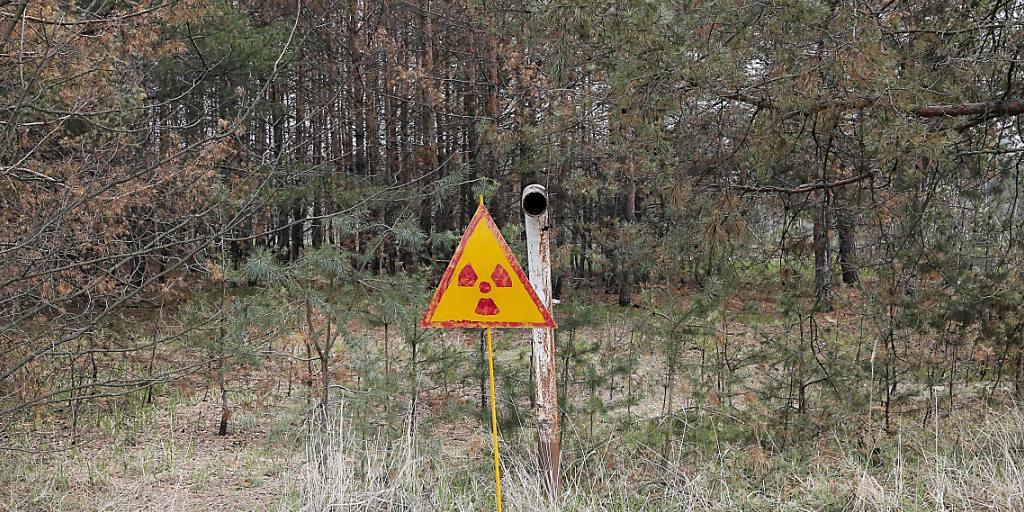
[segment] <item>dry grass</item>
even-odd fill
[[[835,439],[833,447],[811,457],[797,450],[770,455],[734,446],[695,458],[695,453],[685,453],[670,462],[639,450],[622,465],[607,464],[610,455],[598,449],[574,455],[565,468],[565,493],[557,505],[547,502],[539,488],[526,437],[510,440],[504,463],[503,485],[505,509],[509,511],[815,510],[990,510],[1007,511],[1024,510],[1024,413],[1015,407],[976,418],[955,417],[929,428],[899,432],[865,451]],[[306,445],[306,460],[293,476],[295,488],[291,501],[281,502],[281,510],[335,510],[384,511],[417,510],[470,511],[493,509],[493,483],[488,477],[488,457],[480,457],[472,481],[424,456],[407,436],[389,445],[376,441],[358,444],[346,437],[344,422],[340,421]]]
[[[350,416],[340,411],[327,429],[307,434],[304,444],[278,437],[266,426],[285,421],[284,429],[304,430],[292,421],[271,415],[237,419],[238,428],[229,437],[214,437],[209,419],[217,417],[209,403],[197,402],[149,419],[136,432],[105,431],[109,439],[50,453],[5,452],[0,471],[0,510],[230,510],[473,511],[493,509],[493,486],[488,448],[469,456],[458,447],[487,445],[487,431],[481,427],[462,445],[451,444],[446,432],[425,431],[391,440],[361,439],[351,433]],[[838,436],[770,454],[755,446],[722,443],[716,448],[684,447],[668,461],[644,446],[631,446],[614,433],[599,444],[575,438],[573,424],[567,427],[564,495],[557,505],[546,501],[536,480],[530,428],[503,438],[504,500],[507,511],[828,510],[982,510],[1005,511],[1024,510],[1024,411],[1013,407],[939,419],[925,427],[910,424],[892,434],[876,434],[867,446]]]
[[[211,401],[197,401],[186,405],[155,407],[140,414],[131,425],[101,420],[94,424],[82,427],[82,442],[70,447],[55,438],[48,443],[39,442],[42,435],[39,431],[24,436],[20,446],[47,446],[49,451],[28,450],[0,452],[0,511],[81,510],[129,511],[142,510],[255,510],[272,508],[280,499],[288,470],[301,460],[286,443],[271,442],[267,427],[277,421],[272,417],[240,416],[236,422],[237,428],[225,437],[215,436],[216,404]],[[53,438],[67,433],[55,425]]]

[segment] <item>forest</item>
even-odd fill
[[[0,511],[86,510],[517,511],[1024,510],[1024,205],[1019,197],[1024,149],[1024,1],[992,0],[0,0]],[[520,196],[533,183],[547,189],[556,400],[560,470],[556,489],[544,480],[538,448],[538,388],[529,329],[494,329],[494,401],[483,329],[424,329],[420,321],[478,205],[484,204],[517,260],[527,268],[527,227]],[[496,502],[491,406],[500,438],[502,505]]]

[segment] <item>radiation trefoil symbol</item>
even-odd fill
[[[513,287],[512,279],[505,268],[499,264],[495,266],[490,276],[490,282],[483,280],[478,281],[478,277],[471,264],[468,264],[459,272],[457,284],[461,287],[470,287],[477,286],[480,293],[486,295],[478,300],[475,310],[475,313],[486,316],[498,315],[500,310],[492,298],[485,296],[491,292],[492,288],[491,281],[495,287],[506,288]]]
[[[540,300],[525,274],[515,259],[485,207],[481,205],[468,226],[421,322],[423,327],[556,327],[550,313]]]

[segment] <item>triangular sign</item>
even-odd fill
[[[448,266],[421,322],[421,326],[448,328],[493,327],[514,328],[557,327],[550,312],[540,300],[485,207],[481,203],[462,238]]]

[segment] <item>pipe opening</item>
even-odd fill
[[[522,202],[522,206],[526,213],[532,216],[538,216],[544,213],[547,207],[547,198],[545,193],[536,190],[526,193],[523,197]]]

